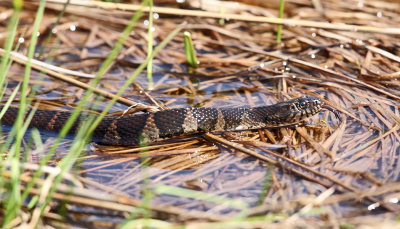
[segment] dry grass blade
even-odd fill
[[[38,67],[46,68],[54,71],[74,76],[85,78],[93,78],[96,77],[92,74],[88,74],[80,72],[78,72],[70,70],[56,66],[40,61],[33,59],[31,60],[32,68],[39,70]],[[16,52],[11,52],[10,54],[12,60],[21,64],[25,65],[28,59],[27,57],[23,55]],[[0,55],[4,55],[5,50],[4,49],[0,49]]]

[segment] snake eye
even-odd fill
[[[302,101],[304,102],[300,102],[300,105],[299,103],[300,107],[306,107],[306,102]]]

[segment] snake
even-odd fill
[[[105,116],[95,129],[92,135],[92,141],[100,144],[111,145],[120,145],[125,146],[156,143],[160,141],[180,136],[187,136],[210,132],[237,131],[288,126],[297,124],[315,115],[324,109],[334,112],[335,116],[338,117],[337,111],[333,108],[323,103],[320,98],[306,95],[301,97],[277,103],[272,105],[256,107],[220,108],[199,107],[179,108],[167,109],[154,112],[147,112],[118,116]],[[43,130],[56,132],[61,130],[70,116],[72,112],[37,109],[34,114],[28,127]],[[10,126],[14,124],[19,109],[15,107],[9,107],[1,119],[1,124]],[[86,120],[90,115],[83,113],[78,118],[69,130],[69,134],[76,134],[81,127],[82,129],[81,121]]]

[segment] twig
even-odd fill
[[[74,71],[56,66],[46,63],[32,58],[31,62],[32,68],[37,69],[38,69],[38,67],[46,68],[53,71],[79,77],[86,78],[92,78],[96,77],[92,74],[89,74],[81,72]],[[27,57],[19,53],[12,51],[10,53],[10,58],[16,62],[25,65],[28,59]],[[5,52],[5,50],[1,48],[0,49],[0,55],[3,56]]]

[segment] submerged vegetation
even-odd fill
[[[199,228],[318,227],[397,226],[400,178],[399,153],[400,97],[399,16],[400,4],[393,2],[359,1],[286,1],[285,5],[267,1],[154,1],[150,0],[115,3],[96,1],[15,1],[0,1],[0,54],[1,58],[0,87],[2,102],[0,119],[11,105],[20,109],[13,127],[3,126],[0,138],[1,197],[1,220],[3,228],[52,226],[57,227],[77,226],[134,228],[139,227],[192,227]],[[303,95],[316,96],[341,113],[341,121],[331,113],[324,112],[297,126],[249,131],[209,133],[138,147],[104,146],[89,142],[93,130],[106,115],[122,116],[128,113],[147,112],[180,107],[251,107],[268,105]],[[70,120],[55,134],[27,128],[37,108],[72,112]],[[81,125],[75,137],[67,135],[81,111],[91,114]]]

